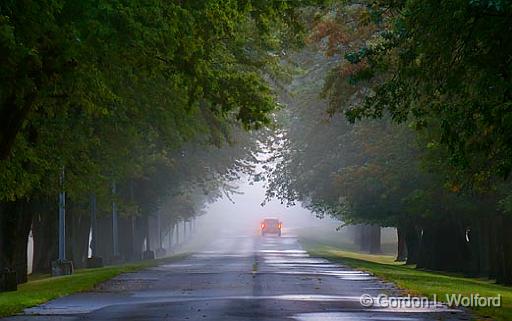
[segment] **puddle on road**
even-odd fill
[[[330,263],[329,261],[325,260],[310,258],[279,258],[268,256],[269,257],[264,257],[264,259],[265,263],[274,264],[326,264]]]
[[[287,295],[283,295],[271,296],[267,298],[280,300],[303,301],[310,301],[331,302],[344,301],[359,302],[361,297],[357,296],[347,296],[325,295],[310,295],[292,294]]]
[[[297,314],[291,318],[298,321],[419,321],[425,319],[418,317],[408,317],[394,316],[376,315],[372,313],[351,313],[329,312],[324,313],[311,313]]]
[[[266,258],[275,258],[279,257],[284,258],[290,257],[293,258],[307,258],[310,256],[306,254],[296,253],[265,253],[264,256]]]
[[[288,269],[292,268],[311,269],[318,269],[316,268],[323,269],[342,269],[345,267],[341,266],[327,263],[323,264],[322,263],[318,264],[305,264],[285,263],[273,263],[267,265],[278,268],[284,268]]]
[[[89,313],[95,310],[109,306],[109,304],[99,304],[93,304],[85,306],[86,305],[80,306],[76,306],[54,307],[39,307],[29,308],[24,310],[24,314],[29,315],[67,315],[84,314]]]
[[[263,254],[265,266],[259,270],[264,273],[271,273],[293,275],[322,276],[332,276],[342,280],[353,281],[360,281],[375,280],[375,277],[365,272],[354,270],[349,270],[345,267],[341,265],[332,263],[325,259],[310,257],[304,250],[260,250],[259,253]]]
[[[292,294],[260,296],[245,295],[239,296],[195,296],[185,297],[181,295],[177,295],[177,291],[152,291],[150,292],[140,292],[132,294],[132,298],[165,298],[165,301],[170,302],[195,301],[212,300],[275,300],[296,301],[319,302],[360,302],[360,296],[349,296],[327,295],[305,294]]]
[[[266,253],[273,254],[306,254],[307,256],[307,252],[304,250],[259,250],[260,253],[263,253],[268,254]]]
[[[344,274],[343,272],[335,271],[272,271],[267,273],[290,275],[294,275],[317,276],[332,276],[343,280],[352,281],[364,281],[375,280],[375,277],[368,274],[360,273],[362,274],[352,274],[354,273]],[[268,272],[262,271],[263,274]]]
[[[314,294],[296,294],[261,296],[195,296],[190,294],[186,294],[181,291],[152,291],[148,292],[138,292],[134,293],[128,298],[119,298],[115,299],[102,296],[83,297],[72,299],[69,297],[60,302],[56,301],[50,302],[41,306],[27,309],[25,310],[25,314],[32,315],[59,315],[80,314],[89,313],[96,310],[110,306],[117,305],[151,303],[172,303],[206,301],[239,300],[247,300],[251,301],[260,300],[277,300],[292,301],[315,302],[332,302],[356,304],[361,300],[359,296],[316,295]],[[294,315],[292,318],[298,321],[326,321],[345,320],[398,321],[402,320],[407,321],[423,320],[424,319],[413,317],[401,317],[396,313],[427,313],[450,312],[461,312],[457,310],[450,309],[444,306],[432,306],[432,308],[418,309],[404,308],[406,309],[381,308],[371,308],[348,312],[307,313]],[[389,313],[393,313],[391,317]]]
[[[196,264],[198,263],[190,264],[186,264],[172,263],[170,264],[166,264],[160,265],[154,268],[160,268],[164,269],[173,268],[184,268],[195,267],[203,265],[204,264]]]
[[[242,258],[251,257],[252,255],[253,254],[245,253],[239,253],[241,254],[235,253],[219,253],[215,254],[211,253],[200,253],[192,255],[192,257],[197,258]]]

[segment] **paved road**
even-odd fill
[[[309,257],[302,249],[294,236],[275,237],[245,236],[232,235],[220,238],[210,244],[206,251],[197,253],[179,262],[170,263],[143,271],[124,274],[100,286],[96,291],[68,296],[28,310],[22,315],[10,318],[11,321],[82,320],[157,320],[161,321],[188,320],[245,321],[249,320],[346,321],[358,320],[403,321],[432,320],[469,320],[466,314],[440,307],[420,309],[397,309],[377,307],[366,308],[360,304],[361,294],[369,294],[375,297],[381,293],[396,295],[400,293],[392,286],[368,275],[325,260]]]

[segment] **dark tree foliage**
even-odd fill
[[[271,115],[279,105],[269,80],[282,76],[279,60],[288,49],[300,45],[304,31],[299,17],[301,8],[321,1],[209,1],[162,1],[158,0],[84,1],[75,0],[23,1],[8,0],[0,2],[0,182],[0,227],[10,232],[0,234],[0,270],[15,269],[23,276],[26,264],[13,255],[16,248],[26,248],[27,234],[31,226],[37,242],[37,268],[47,269],[49,259],[56,259],[39,251],[47,247],[52,256],[55,252],[55,201],[59,191],[66,190],[69,207],[72,255],[82,262],[86,248],[88,224],[78,224],[88,212],[91,195],[96,196],[99,218],[108,216],[113,202],[118,205],[123,226],[166,208],[169,221],[197,215],[206,202],[230,190],[229,182],[239,170],[250,167],[257,144],[257,138],[242,131],[262,128],[271,124]],[[132,225],[131,236],[138,247],[147,235]],[[63,186],[59,182],[62,171],[65,175]],[[40,228],[46,222],[49,228]]]
[[[373,26],[375,37],[361,45],[357,50],[346,50],[345,59],[354,66],[363,66],[348,75],[348,80],[373,83],[372,91],[361,104],[350,106],[336,105],[338,109],[343,110],[352,121],[364,117],[382,117],[386,112],[397,122],[413,121],[417,129],[434,128],[437,134],[431,138],[433,143],[438,143],[447,148],[449,152],[447,161],[456,168],[458,181],[470,187],[487,188],[498,178],[507,178],[512,168],[512,124],[510,117],[512,79],[510,75],[512,70],[511,46],[512,6],[511,1],[437,1],[420,0],[403,2],[389,1],[376,1],[367,9],[377,18],[364,24]]]
[[[321,215],[330,214],[348,222],[396,226],[408,249],[407,261],[424,268],[462,272],[494,278],[501,283],[511,283],[512,272],[509,229],[510,187],[508,176],[511,168],[510,137],[508,119],[510,103],[510,56],[511,3],[507,1],[419,1],[352,1],[336,2],[324,12],[319,11],[311,26],[312,52],[302,52],[295,56],[303,74],[296,78],[288,102],[291,112],[284,117],[283,130],[277,134],[275,167],[270,175],[268,196],[290,201],[300,201]],[[339,118],[339,113],[345,114],[350,124]],[[322,60],[315,51],[328,57]]]

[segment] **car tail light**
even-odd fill
[[[265,224],[262,223],[261,225],[261,229],[264,229],[265,228]]]
[[[282,223],[279,223],[278,227],[280,228],[278,229],[282,229]]]

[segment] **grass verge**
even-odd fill
[[[57,277],[43,276],[39,275],[32,278],[26,283],[18,286],[18,291],[12,292],[0,292],[0,318],[18,313],[22,311],[26,308],[35,306],[56,298],[68,295],[73,293],[87,291],[92,289],[97,285],[122,273],[132,272],[157,265],[163,263],[183,259],[188,254],[180,254],[155,260],[90,269],[77,269],[73,275]]]
[[[477,317],[484,319],[490,318],[497,321],[512,321],[512,288],[495,284],[491,281],[482,279],[468,278],[462,276],[428,271],[418,270],[411,266],[407,266],[401,263],[394,262],[394,257],[383,255],[371,255],[341,250],[335,247],[309,241],[300,241],[304,248],[310,255],[325,258],[335,262],[339,262],[356,269],[367,271],[380,278],[393,283],[413,295],[427,296],[431,298],[436,294],[437,300],[446,302],[446,294],[460,294],[465,297],[475,293],[485,297],[494,297],[501,294],[501,307],[477,307],[471,308]]]

